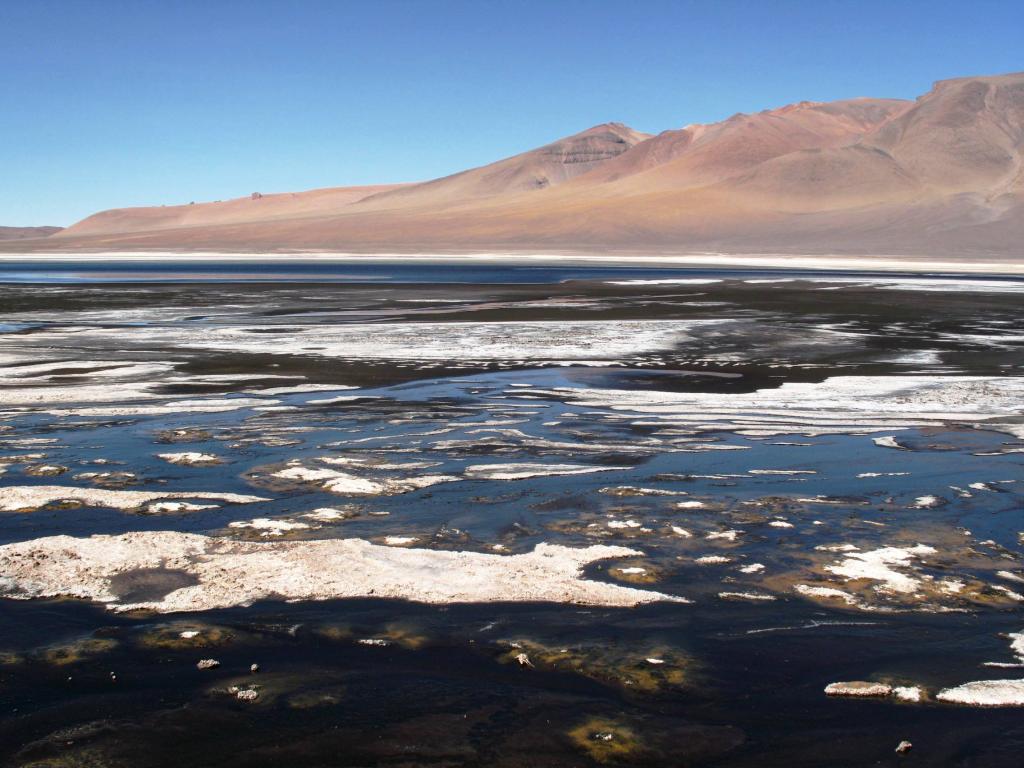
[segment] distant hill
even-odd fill
[[[796,253],[1024,258],[1024,73],[943,80],[915,101],[863,98],[825,103],[803,102],[705,125],[692,125],[651,136],[611,122],[500,161],[440,179],[405,185],[329,189],[192,205],[101,211],[47,240],[47,248],[243,250],[329,249],[339,251],[524,251]]]
[[[62,227],[50,226],[26,227],[0,226],[0,241],[30,239],[47,237],[61,231]]]

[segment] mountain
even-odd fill
[[[484,166],[431,181],[377,194],[360,201],[361,209],[383,209],[424,205],[446,205],[550,188],[587,173],[622,155],[651,137],[619,123],[605,123],[533,150]]]
[[[50,226],[24,227],[0,226],[0,241],[7,240],[17,240],[43,238],[54,234],[61,231],[62,227]]]
[[[825,103],[803,102],[705,125],[692,125],[651,136],[611,122],[489,165],[428,182],[379,188],[348,188],[165,208],[122,209],[95,214],[55,236],[46,245],[64,248],[273,250],[308,249],[367,252],[518,251],[797,253],[1021,258],[1024,253],[1024,73],[942,81],[915,101],[863,98]]]
[[[82,236],[175,230],[266,222],[278,219],[295,219],[323,217],[371,195],[396,189],[403,185],[378,185],[319,189],[296,193],[263,194],[257,191],[245,197],[230,200],[180,205],[115,209],[99,212],[62,231],[61,238],[77,238]]]

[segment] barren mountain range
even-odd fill
[[[863,98],[825,103],[805,102],[648,136],[619,123],[604,124],[496,163],[428,182],[249,196],[231,201],[102,211],[44,239],[20,240],[0,246],[7,250],[187,250],[260,251],[308,249],[354,252],[452,252],[477,251],[690,253],[696,252],[987,256],[998,259],[1024,259],[1024,73],[941,81],[915,101]]]

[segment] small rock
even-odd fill
[[[902,754],[907,752],[911,750],[913,745],[910,741],[902,740],[898,745],[894,751],[898,754]]]
[[[256,701],[259,697],[259,692],[254,689],[243,689],[237,691],[235,695],[237,700],[245,702],[251,702]]]
[[[250,672],[254,674],[258,672],[259,670],[259,666],[257,663],[253,663],[250,667]]]
[[[201,659],[196,665],[198,670],[204,670],[216,668],[220,666],[220,661],[213,659]]]
[[[533,664],[526,653],[520,653],[516,655],[515,660],[522,666],[530,668],[534,668]]]

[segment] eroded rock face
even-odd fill
[[[250,604],[261,599],[320,600],[350,597],[391,597],[431,603],[521,601],[540,601],[628,607],[661,600],[683,600],[666,594],[582,579],[581,567],[597,560],[643,554],[624,547],[598,545],[580,549],[540,543],[533,552],[511,556],[379,546],[360,539],[253,542],[166,531],[80,538],[57,536],[0,546],[0,595],[13,598],[71,596],[105,603],[113,610],[147,609],[159,612],[194,611]],[[145,594],[118,588],[133,572],[160,573],[164,590],[150,585]]]

